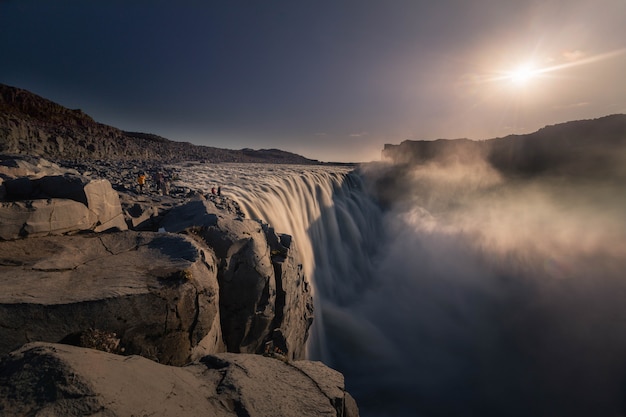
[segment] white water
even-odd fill
[[[180,171],[180,184],[195,188],[209,190],[213,187],[221,186],[223,195],[231,197],[239,203],[247,218],[260,219],[270,224],[278,232],[292,235],[300,251],[304,270],[313,287],[315,307],[315,319],[308,347],[309,357],[333,365],[333,359],[328,350],[325,320],[326,300],[331,300],[335,303],[346,303],[358,296],[372,272],[371,258],[367,254],[374,251],[380,232],[378,220],[372,220],[380,217],[380,210],[363,192],[359,177],[349,174],[350,168],[307,166],[252,164],[197,164]]]
[[[221,185],[224,194],[238,200],[249,218],[262,218],[279,232],[292,234],[302,253],[305,271],[315,287],[316,314],[309,354],[344,373],[349,391],[358,399],[362,416],[617,416],[625,414],[626,362],[626,223],[623,216],[626,200],[613,186],[542,183],[510,184],[483,166],[453,170],[431,167],[404,174],[391,192],[390,205],[383,213],[364,190],[389,174],[374,167],[367,169],[363,178],[345,168],[222,164],[192,166],[181,170],[182,181],[197,189]]]

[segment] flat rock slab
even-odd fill
[[[241,354],[223,354],[207,356],[183,368],[162,365],[141,357],[124,357],[89,349],[55,344],[34,343],[25,346],[4,358],[0,363],[0,412],[9,415],[47,415],[80,416],[86,415],[127,416],[215,416],[282,417],[333,416],[358,417],[358,410],[350,396],[344,391],[343,375],[318,362],[297,361],[290,363],[257,355]]]
[[[195,353],[219,352],[223,350],[219,320],[219,291],[216,274],[215,258],[211,252],[198,246],[189,237],[164,233],[128,232],[37,238],[0,242],[0,326],[3,336],[0,340],[0,354],[7,353],[30,341],[58,342],[75,333],[95,329],[115,333],[129,353],[136,353],[167,363],[183,364]]]

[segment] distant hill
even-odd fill
[[[136,160],[170,162],[197,160],[213,162],[283,163],[296,164],[318,164],[319,161],[309,159],[299,155],[275,149],[254,150],[250,149],[231,150],[173,141],[153,134],[124,131],[98,122],[80,110],[72,110],[22,89],[0,84],[0,153],[36,155],[55,160]]]
[[[513,176],[558,175],[596,177],[608,176],[622,178],[626,177],[626,114],[616,114],[590,120],[573,121],[545,127],[533,133],[522,135],[513,135],[481,141],[475,141],[464,139],[425,141],[405,141],[398,145],[386,144],[383,151],[383,158],[388,159],[400,164],[423,164],[428,162],[447,163],[465,163],[475,161],[477,157],[487,161],[502,173]]]

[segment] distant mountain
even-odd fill
[[[548,126],[533,133],[522,135],[513,135],[481,141],[462,139],[426,141],[405,141],[398,145],[386,144],[383,151],[383,157],[400,164],[421,164],[432,162],[444,164],[453,163],[469,163],[479,158],[487,161],[504,174],[515,176],[556,175],[597,177],[608,176],[622,178],[626,177],[626,114],[616,114],[595,119],[574,121]]]
[[[0,84],[0,153],[36,155],[55,160],[136,160],[170,162],[201,160],[211,162],[285,163],[294,164],[318,164],[319,161],[309,159],[299,155],[275,149],[254,150],[250,149],[231,150],[173,141],[153,134],[124,131],[98,122],[80,110],[72,110],[25,90]]]

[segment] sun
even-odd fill
[[[525,64],[520,66],[509,72],[507,77],[514,85],[519,86],[524,86],[529,84],[540,72],[530,64]]]

